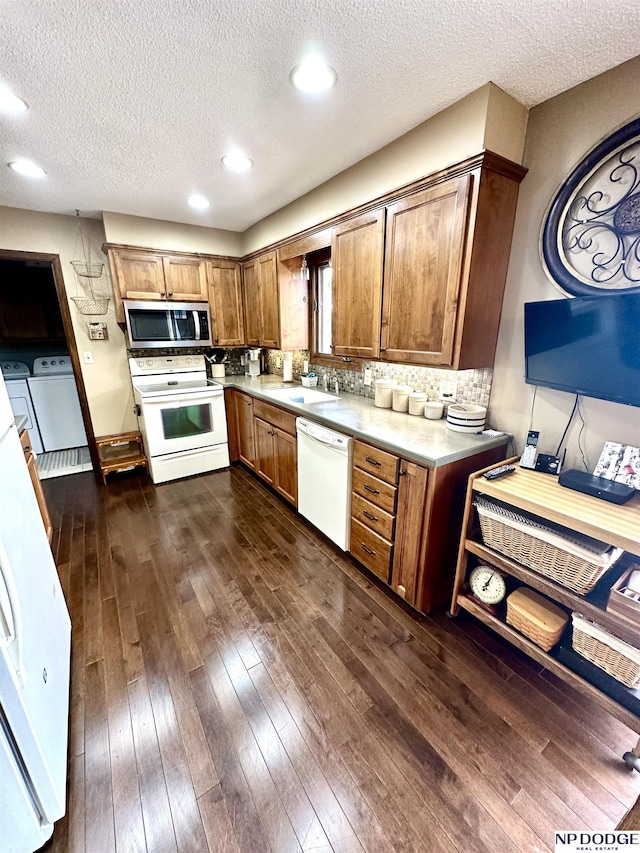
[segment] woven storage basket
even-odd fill
[[[567,613],[550,601],[533,590],[525,587],[521,587],[509,595],[506,600],[507,609],[506,618],[507,623],[522,633],[545,651],[550,651],[559,641],[569,618]]]
[[[640,684],[640,650],[636,649],[603,629],[598,625],[587,620],[579,614],[572,613],[573,631],[572,647],[575,651],[629,688],[637,688]]]
[[[584,549],[575,547],[568,541],[564,542],[559,535],[541,530],[532,525],[529,530],[524,530],[525,524],[517,524],[497,515],[477,500],[475,504],[478,512],[483,541],[489,547],[532,569],[566,587],[580,594],[587,594],[623,552],[617,548],[606,559],[596,554],[584,556]],[[561,544],[553,544],[549,539]],[[575,552],[583,552],[580,556]]]

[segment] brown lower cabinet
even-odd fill
[[[451,594],[462,519],[466,483],[470,472],[504,459],[505,447],[484,451],[466,459],[435,468],[427,468],[356,439],[354,443],[354,463],[352,483],[351,555],[417,609],[426,613],[445,603]]]
[[[284,410],[239,391],[233,391],[226,399],[231,416],[228,420],[230,432],[235,431],[230,437],[230,456],[233,461],[240,460],[254,471],[288,501],[297,507],[297,442],[295,426],[295,416]]]
[[[360,440],[355,440],[352,476],[351,527],[351,555],[418,610],[427,613],[448,601],[451,595],[462,522],[467,480],[472,472],[499,462],[505,458],[506,446],[485,450],[467,458],[438,467],[429,468]],[[227,405],[230,436],[229,441],[231,460],[244,462],[274,489],[293,505],[297,507],[297,445],[294,414],[239,391],[227,389]]]
[[[25,429],[20,434],[20,438],[36,498],[40,511],[48,540],[51,542],[53,529],[40,478],[36,463],[36,458],[31,446],[31,443],[28,431]]]

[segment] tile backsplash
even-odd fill
[[[329,388],[333,388],[334,378],[338,379],[340,390],[366,397],[373,398],[375,394],[375,381],[382,378],[395,380],[409,385],[416,390],[426,391],[429,400],[438,400],[440,395],[440,384],[443,380],[456,382],[456,395],[455,402],[488,406],[493,373],[490,368],[457,371],[433,368],[373,361],[364,361],[360,371],[329,368],[311,363],[309,369],[314,371],[319,377],[319,387],[322,387],[322,377],[327,374],[329,382]],[[265,359],[266,373],[283,376],[282,360],[282,351],[267,350]],[[310,357],[308,351],[293,351],[293,381],[300,381],[304,361]],[[372,372],[372,385],[364,386],[364,371],[368,367]]]

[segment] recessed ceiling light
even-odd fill
[[[0,87],[0,112],[5,113],[19,113],[28,110],[28,106],[26,102],[12,93],[11,91],[4,87]]]
[[[237,153],[231,153],[222,157],[221,161],[225,167],[231,171],[239,173],[249,171],[253,165],[253,161],[243,154],[235,152]]]
[[[198,194],[194,194],[187,199],[187,203],[194,209],[202,210],[207,209],[210,205],[210,201],[203,196]]]
[[[20,159],[6,164],[9,166],[15,171],[24,176],[36,178],[45,176],[46,174],[45,170],[38,166],[30,160]]]
[[[306,93],[318,93],[329,89],[334,86],[337,81],[337,76],[336,71],[317,56],[310,56],[292,70],[290,77],[291,83],[299,90]]]

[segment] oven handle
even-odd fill
[[[202,403],[207,404],[212,402],[223,395],[223,389],[210,392],[206,396],[199,394],[191,396],[182,392],[179,396],[172,395],[153,397],[146,399],[142,398],[142,407],[148,409],[154,406],[160,405],[165,408],[180,408],[186,404],[190,405]]]
[[[195,341],[200,341],[200,330],[199,315],[197,310],[192,311],[194,323]]]

